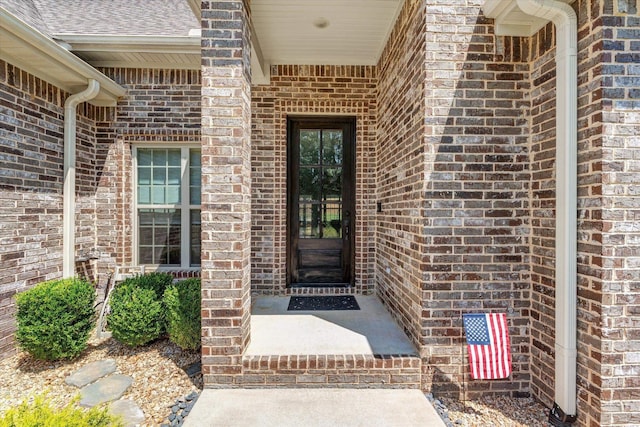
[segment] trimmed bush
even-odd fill
[[[116,286],[112,293],[109,302],[111,310],[107,318],[107,324],[112,333],[113,338],[129,346],[143,345],[160,337],[164,330],[163,306],[154,289],[137,286],[137,281],[130,279]]]
[[[9,409],[4,415],[0,417],[0,427],[40,427],[44,426],[57,427],[121,427],[125,425],[120,418],[109,414],[107,408],[102,408],[94,407],[86,410],[77,407],[72,403],[60,409],[54,408],[51,401],[40,395],[35,397],[31,403],[27,400],[23,401],[19,406]]]
[[[170,340],[179,346],[184,349],[195,350],[200,347],[201,335],[201,279],[193,278],[178,282],[170,286],[165,290],[164,297],[164,303],[166,308],[167,324],[167,329]]]
[[[157,272],[154,272],[140,275],[128,279],[124,282],[133,282],[137,287],[154,290],[158,301],[162,300],[166,288],[173,283],[173,276],[167,273]]]
[[[16,295],[17,309],[17,325],[16,338],[21,347],[36,358],[48,360],[69,359],[76,357],[86,348],[90,333],[94,326],[95,314],[93,307],[95,299],[95,291],[92,284],[84,280],[74,278],[57,280],[40,283],[31,289]]]

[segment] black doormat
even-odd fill
[[[291,296],[287,311],[314,311],[347,310],[361,310],[356,299],[353,295],[343,295],[339,296]]]

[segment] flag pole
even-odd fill
[[[462,382],[463,387],[462,394],[463,405],[466,413],[467,406],[466,401],[467,397],[466,374],[466,366],[467,364],[465,360],[464,351],[465,350],[464,327],[463,313],[461,310],[461,327],[462,335],[460,336],[461,350],[461,362],[463,366],[463,370],[462,375],[463,375]]]

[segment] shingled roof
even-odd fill
[[[33,28],[48,36],[50,36],[47,25],[43,19],[37,6],[33,0],[0,0],[0,7],[4,8],[19,19]]]
[[[82,35],[187,36],[190,29],[200,28],[200,24],[185,0],[148,0],[142,1],[116,0],[0,0],[2,5],[9,4],[7,8],[30,25],[45,33],[54,37],[67,34]]]

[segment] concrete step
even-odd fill
[[[235,384],[244,388],[259,387],[285,387],[298,388],[305,387],[352,388],[400,388],[419,389],[421,378],[421,358],[411,355],[377,355],[367,354],[321,355],[300,355],[244,356],[242,374],[234,378]]]
[[[182,426],[187,427],[215,426],[236,427],[336,427],[369,427],[373,426],[398,427],[444,427],[445,425],[431,404],[420,390],[324,389],[205,389]]]

